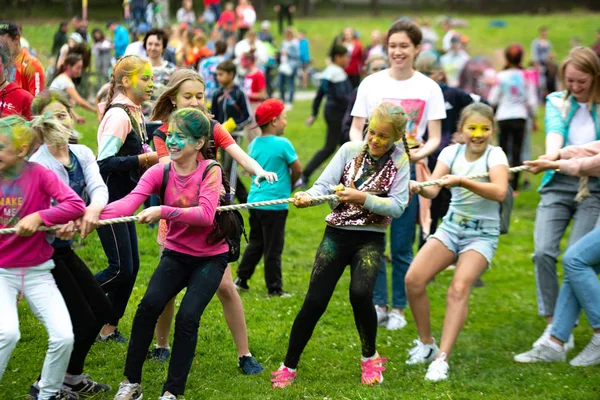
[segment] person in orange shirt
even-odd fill
[[[14,23],[7,21],[0,21],[0,37],[4,37],[8,41],[14,60],[15,73],[14,77],[14,81],[16,85],[26,90],[35,96],[45,89],[45,78],[44,69],[40,61],[31,55],[27,49],[21,47],[20,43],[21,37],[21,30],[19,26]]]

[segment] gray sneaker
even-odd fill
[[[600,364],[600,337],[594,335],[586,347],[574,358],[570,361],[570,365],[575,366],[594,366]]]
[[[563,346],[562,351],[557,351],[551,344],[549,339],[540,342],[536,347],[534,347],[529,351],[515,356],[514,361],[521,363],[553,362],[562,362],[566,361],[566,351]]]
[[[131,383],[121,382],[118,391],[113,400],[141,400],[143,397],[142,388],[140,384],[135,383]]]

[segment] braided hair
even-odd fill
[[[120,58],[115,66],[110,79],[108,92],[105,105],[104,116],[108,110],[115,95],[123,92],[124,87],[122,81],[125,77],[130,78],[141,72],[145,66],[149,64],[148,60],[142,57],[135,55],[130,55]]]
[[[410,155],[409,148],[406,136],[406,131],[407,119],[406,114],[403,108],[390,102],[383,102],[374,109],[370,117],[369,124],[367,128],[369,130],[374,123],[385,123],[390,125],[394,134],[395,141],[402,140],[405,153],[407,156],[409,163],[412,162]],[[350,181],[353,188],[355,187],[354,184],[355,178],[363,163],[365,155],[367,154],[369,147],[367,139],[359,155],[356,157],[352,176]]]

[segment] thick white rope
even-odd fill
[[[294,203],[294,198],[282,199],[267,201],[238,204],[217,207],[216,211],[222,212],[247,209],[275,205],[290,203]],[[103,220],[99,221],[99,226],[103,226],[107,225],[137,221],[139,216],[128,216]],[[312,205],[317,205],[329,201],[337,200],[337,195],[333,194],[331,195],[315,196],[311,197]],[[443,183],[443,179],[418,183],[418,187],[425,187],[437,185]],[[64,225],[57,225],[55,226],[40,226],[37,231],[46,231],[55,230],[60,228]],[[467,176],[465,178],[473,180],[484,178],[489,176],[489,172],[485,173]],[[528,165],[510,168],[508,172],[521,172],[529,169]],[[0,229],[0,234],[12,234],[16,232],[15,228]]]

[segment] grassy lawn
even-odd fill
[[[600,368],[575,369],[567,364],[537,365],[520,365],[512,361],[514,354],[527,350],[546,325],[537,315],[535,284],[531,255],[533,251],[532,235],[538,196],[535,191],[523,192],[516,200],[510,234],[502,236],[492,269],[484,275],[485,287],[473,290],[469,317],[451,360],[450,380],[436,384],[424,383],[425,366],[405,366],[406,354],[417,334],[412,317],[407,312],[408,326],[400,331],[379,330],[378,348],[382,356],[388,358],[385,382],[379,387],[363,387],[360,383],[360,345],[348,299],[349,275],[345,274],[340,281],[327,311],[319,323],[303,355],[295,385],[283,391],[274,391],[269,387],[270,372],[277,368],[284,357],[293,320],[300,308],[307,288],[314,255],[325,227],[324,218],[328,211],[327,205],[298,210],[291,207],[286,232],[286,248],[283,256],[284,286],[294,297],[287,299],[268,299],[260,267],[250,283],[252,290],[241,295],[245,306],[251,350],[267,371],[251,378],[241,375],[236,364],[236,350],[224,320],[218,299],[212,302],[202,318],[196,356],[188,382],[186,399],[364,399],[427,398],[464,399],[481,398],[600,399]],[[471,28],[464,31],[472,38],[472,50],[487,51],[513,41],[530,42],[538,25],[544,24],[552,26],[551,36],[560,57],[566,52],[569,37],[579,35],[585,43],[592,40],[599,15],[581,15],[539,17],[506,17],[510,28],[500,31],[487,31],[487,17],[470,17]],[[22,399],[40,371],[47,346],[45,331],[24,302],[20,307],[21,339],[0,385],[1,399]],[[135,311],[158,260],[158,247],[155,241],[156,231],[138,224],[141,267],[127,312],[120,326],[121,331],[128,337]],[[287,136],[294,144],[304,165],[324,141],[324,123],[321,119],[309,129],[303,123],[310,110],[310,103],[297,103],[288,116]],[[121,380],[126,353],[126,345],[110,343],[95,345],[87,360],[86,370],[94,379],[117,387]],[[306,28],[313,41],[316,56],[329,45],[332,34],[350,23],[365,32],[377,27],[385,29],[387,21],[316,19],[300,21],[299,26]],[[453,272],[444,272],[428,287],[432,308],[431,316],[434,334],[439,340],[445,307],[445,294]],[[150,362],[144,368],[144,398],[158,398],[169,366]],[[76,250],[94,272],[106,267],[106,259],[95,232]],[[23,32],[35,48],[48,49],[55,28],[53,24],[25,25]],[[589,342],[591,328],[583,315],[579,326],[575,329],[576,347],[571,358]],[[89,120],[80,130],[84,136],[83,142],[95,150],[96,124],[93,114],[81,111]],[[542,152],[543,135],[539,132],[535,137],[534,155]],[[112,399],[114,392],[94,399]],[[540,179],[533,177],[534,187]]]

